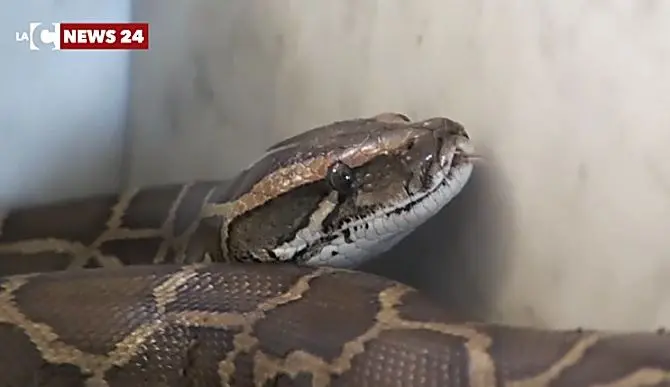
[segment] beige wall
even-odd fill
[[[543,326],[566,327],[581,325],[615,328],[652,328],[670,321],[670,155],[665,153],[670,143],[670,28],[662,24],[670,19],[670,3],[658,1],[495,1],[491,0],[357,1],[142,1],[135,18],[152,21],[152,51],[135,57],[131,117],[134,139],[131,184],[229,175],[253,160],[262,149],[282,137],[333,120],[393,110],[405,112],[416,118],[445,114],[464,123],[487,158],[470,184],[445,212],[404,243],[388,260],[376,262],[374,270],[416,285],[451,306],[478,317]]]

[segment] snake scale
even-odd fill
[[[615,387],[670,386],[670,336],[662,332],[610,332],[586,330],[545,330],[463,321],[404,284],[351,268],[389,249],[446,205],[466,185],[473,168],[474,151],[463,125],[442,116],[414,122],[402,114],[386,113],[373,117],[340,121],[319,127],[277,143],[231,182],[207,181],[153,187],[11,210],[0,219],[0,367],[0,387],[51,386],[113,387],[120,386],[335,386],[500,387],[570,386]]]

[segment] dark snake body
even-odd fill
[[[196,266],[146,266],[53,273],[3,279],[0,295],[0,386],[305,386],[415,386],[419,387],[532,386],[666,386],[670,377],[670,336],[658,333],[612,333],[585,331],[550,331],[468,323],[458,320],[407,286],[374,275],[340,269],[298,267],[293,265],[216,264]]]
[[[13,211],[0,219],[0,281],[0,387],[212,386],[491,387],[585,387],[670,387],[670,337],[662,332],[623,333],[545,330],[466,322],[440,308],[409,287],[374,275],[334,268],[259,262],[280,260],[275,247],[301,235],[297,230],[313,227],[315,216],[331,230],[373,208],[370,203],[386,203],[401,194],[421,193],[431,180],[405,174],[433,165],[420,158],[430,146],[466,136],[462,127],[444,118],[414,124],[396,116],[346,122],[325,129],[326,140],[298,135],[296,156],[280,154],[292,142],[280,143],[270,152],[282,158],[264,160],[240,176],[230,191],[222,181],[158,187]],[[364,178],[374,178],[354,196],[339,196],[331,203],[332,192],[324,189],[332,150],[341,149],[327,142],[344,135],[336,145],[346,140],[352,123],[378,136],[353,137],[354,144],[375,140],[369,154],[347,154],[353,142],[342,147],[340,158],[348,160]],[[295,258],[319,253],[324,246],[314,243],[307,249],[296,252]],[[434,137],[431,131],[446,125],[449,131]],[[327,143],[322,155],[314,150]],[[290,177],[301,174],[299,184]],[[407,137],[419,133],[428,137]]]

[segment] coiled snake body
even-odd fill
[[[590,331],[552,331],[465,322],[436,306],[409,287],[387,279],[346,269],[388,249],[443,207],[466,184],[472,169],[472,148],[463,126],[443,117],[413,123],[399,114],[385,114],[371,118],[341,121],[315,129],[278,143],[228,185],[216,181],[166,186],[11,211],[0,222],[0,292],[0,387],[13,386],[466,386],[476,387],[513,386],[670,386],[670,338],[662,333],[614,333]]]

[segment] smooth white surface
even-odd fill
[[[140,69],[135,86],[133,182],[180,180],[195,176],[227,176],[254,159],[262,148],[285,136],[335,119],[398,110],[418,119],[443,114],[463,122],[488,160],[475,173],[485,182],[465,189],[439,222],[431,222],[397,254],[396,273],[444,300],[454,300],[464,308],[484,308],[484,317],[543,326],[595,326],[607,328],[652,328],[670,321],[670,156],[667,152],[670,141],[670,24],[670,3],[659,1],[558,1],[428,0],[412,3],[403,0],[316,2],[294,0],[270,4],[261,0],[172,2],[142,3],[140,17],[154,22],[153,36],[174,36],[134,64]]]
[[[29,51],[27,43],[15,43],[15,31],[27,31],[29,22],[94,21],[128,21],[130,14],[130,0],[63,1],[27,0],[5,2],[0,13],[0,48],[2,55],[0,70],[2,89],[0,96],[0,208],[117,189],[120,183],[120,173],[126,114],[128,86],[127,78],[129,57],[127,52],[71,52]]]

